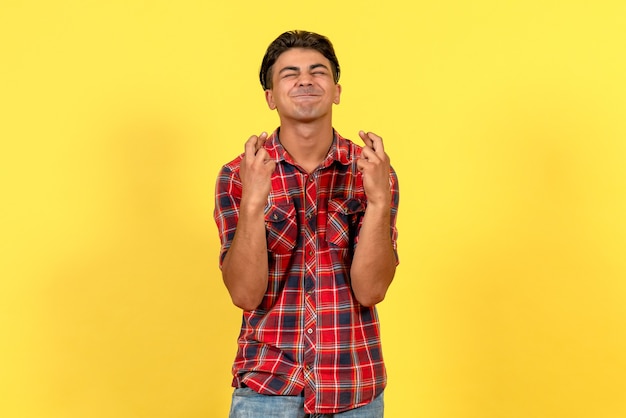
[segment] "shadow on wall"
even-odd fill
[[[623,203],[607,190],[617,189],[619,179],[608,175],[619,163],[615,154],[619,145],[602,127],[608,125],[586,99],[542,90],[528,93],[537,96],[516,101],[508,97],[505,106],[495,106],[492,118],[485,118],[472,134],[481,140],[460,147],[459,191],[463,196],[446,219],[439,219],[441,226],[430,250],[434,254],[441,252],[438,265],[431,266],[438,283],[430,285],[432,304],[433,335],[423,339],[439,346],[433,348],[455,380],[445,382],[446,390],[454,393],[468,412],[474,408],[485,416],[491,416],[485,405],[492,405],[494,416],[502,413],[501,405],[517,408],[510,413],[522,416],[593,415],[598,412],[595,405],[580,400],[597,399],[610,411],[621,399],[615,389],[623,379],[610,359],[620,359],[624,340],[618,341],[623,315],[618,316],[624,291],[616,274],[621,261],[608,255],[621,239],[609,226],[614,223],[599,216],[614,211],[615,220]]]
[[[48,374],[51,409],[58,410],[60,416],[103,416],[209,417],[214,406],[207,402],[214,377],[228,372],[231,358],[224,359],[209,355],[216,336],[230,335],[237,327],[211,305],[213,298],[228,296],[209,294],[210,280],[216,280],[218,248],[210,248],[210,234],[215,234],[210,213],[201,219],[188,219],[188,213],[198,213],[189,209],[205,196],[191,198],[181,191],[181,184],[186,181],[184,150],[187,139],[179,130],[176,122],[161,113],[139,115],[132,113],[124,116],[115,131],[104,137],[105,149],[99,157],[106,159],[106,181],[93,187],[101,187],[106,207],[93,209],[99,235],[98,240],[69,259],[60,261],[46,292],[45,316],[42,326],[49,334],[50,347],[45,348],[54,359]]]

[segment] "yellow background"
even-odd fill
[[[218,238],[212,217],[214,180],[220,165],[239,154],[248,135],[275,129],[279,119],[266,107],[256,73],[267,44],[285,30],[300,28],[324,33],[334,42],[342,68],[343,98],[335,113],[335,127],[345,136],[355,139],[360,128],[381,134],[401,181],[400,268],[380,312],[390,381],[386,395],[387,417],[461,418],[576,417],[611,418],[626,417],[626,7],[625,1],[328,1],[306,2],[117,0],[113,1],[1,1],[0,6],[0,235],[0,416],[4,418],[225,417],[230,403],[230,370],[240,318],[223,286],[217,266]]]

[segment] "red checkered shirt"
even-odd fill
[[[304,395],[306,413],[336,413],[368,404],[383,391],[386,384],[386,375],[381,348],[379,321],[375,307],[361,307],[352,293],[350,283],[350,267],[367,201],[356,162],[362,149],[335,132],[333,143],[323,163],[312,173],[308,174],[297,165],[280,143],[277,130],[266,141],[265,148],[277,165],[272,177],[272,186],[265,209],[265,215],[269,268],[268,288],[260,305],[253,311],[244,311],[236,358],[233,367],[233,387],[246,386],[260,393],[270,395]],[[242,189],[239,174],[241,156],[222,167],[217,180],[214,213],[221,241],[220,266],[232,242],[237,224]],[[395,252],[397,233],[395,223],[399,199],[397,178],[393,168],[390,173],[392,196],[390,232]]]

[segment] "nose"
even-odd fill
[[[298,80],[298,85],[301,86],[309,86],[313,84],[312,82],[312,78],[310,74],[306,72],[303,72],[300,76]]]

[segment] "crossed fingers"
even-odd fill
[[[365,145],[362,150],[362,158],[368,160],[374,160],[379,159],[383,161],[388,160],[388,158],[384,150],[383,142],[381,137],[377,135],[372,132],[365,132],[361,130],[359,134]]]
[[[248,158],[256,156],[258,151],[263,147],[263,145],[267,139],[268,135],[265,131],[258,136],[254,134],[247,140],[244,147],[245,153],[246,158]]]

